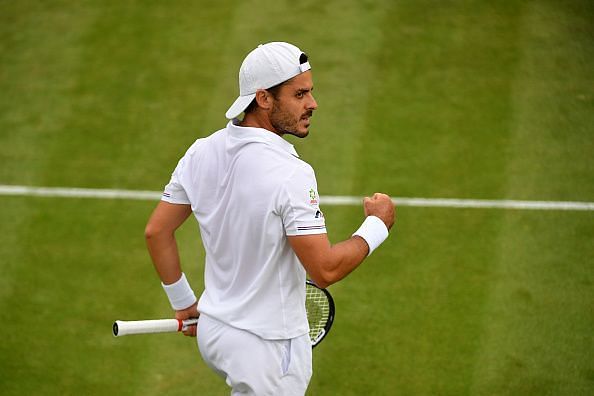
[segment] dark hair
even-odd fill
[[[267,89],[265,90],[267,91],[276,99],[278,96],[281,87],[286,81],[281,83]],[[253,112],[257,107],[257,102],[255,98],[254,98],[244,111],[245,115],[246,114]],[[301,53],[299,59],[300,66],[301,65],[305,63],[308,62],[308,58],[307,54],[303,53]]]
[[[281,83],[276,85],[265,90],[267,91],[276,99],[278,96],[281,86],[285,83],[283,82]],[[252,101],[244,111],[245,115],[246,114],[253,112],[258,106],[255,97]]]

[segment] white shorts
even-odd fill
[[[235,328],[202,314],[198,323],[197,341],[200,352],[205,362],[219,375],[226,380],[227,384],[232,388],[231,395],[244,395],[303,396],[308,386],[312,373],[312,348],[308,334],[289,340],[265,340],[247,331]]]

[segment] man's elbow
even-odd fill
[[[318,287],[322,288],[326,288],[340,280],[336,275],[336,273],[332,271],[318,271],[314,274],[309,274],[311,279]]]
[[[330,286],[332,283],[327,281],[321,280],[313,280],[314,283],[319,287],[324,289]]]
[[[146,226],[144,232],[144,236],[146,241],[150,241],[162,235],[163,235],[164,229],[157,224],[153,222],[149,222]]]

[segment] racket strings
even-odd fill
[[[315,340],[320,333],[324,330],[330,314],[330,305],[326,294],[321,290],[313,286],[308,285],[306,288],[306,308],[308,320],[310,328],[310,339]]]

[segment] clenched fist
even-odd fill
[[[371,197],[365,197],[363,201],[364,207],[364,211],[366,216],[375,216],[381,219],[385,224],[389,231],[394,224],[395,218],[395,206],[389,196],[385,194],[381,193],[376,193]]]

